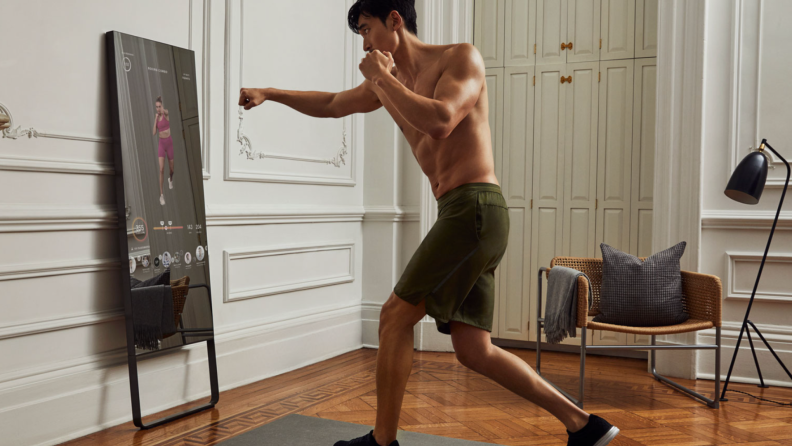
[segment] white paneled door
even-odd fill
[[[624,59],[635,57],[635,4],[636,0],[602,0],[601,14],[602,46],[600,58],[602,60]]]
[[[508,67],[504,69],[504,88],[503,111],[504,130],[503,135],[503,159],[501,183],[503,192],[509,207],[510,231],[507,251],[499,267],[500,273],[499,331],[498,337],[506,339],[529,340],[529,321],[533,309],[529,307],[529,294],[533,277],[530,266],[532,210],[531,203],[533,188],[532,158],[534,151],[533,127],[534,123],[534,66],[529,67]]]
[[[506,0],[475,0],[474,9],[474,44],[482,55],[486,68],[495,67],[504,67],[504,20],[505,4]]]
[[[597,197],[598,202],[596,232],[596,246],[603,242],[625,252],[629,252],[630,219],[629,210],[631,191],[632,154],[633,88],[634,61],[630,59],[599,62],[601,77],[599,99],[598,170]],[[596,257],[601,257],[601,249],[596,249]]]

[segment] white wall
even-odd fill
[[[788,80],[792,74],[792,59],[787,48],[792,33],[786,23],[792,12],[792,3],[782,0],[709,0],[706,5],[704,89],[704,104],[702,128],[702,199],[701,271],[721,277],[723,285],[723,346],[721,372],[725,379],[779,202],[787,169],[777,158],[768,174],[768,182],[759,204],[751,206],[732,201],[723,193],[732,171],[743,157],[764,138],[788,161],[792,160],[792,129],[789,125],[792,113],[789,107],[792,90]],[[792,364],[792,291],[789,280],[792,270],[792,200],[787,192],[751,310],[751,319],[789,369]],[[789,378],[756,334],[753,338],[765,382],[771,385],[791,386]],[[759,382],[747,338],[744,333],[731,379],[736,382]],[[710,379],[714,378],[714,352],[699,353],[697,377]],[[714,343],[714,329],[699,333],[699,343]]]
[[[418,241],[419,172],[409,148],[399,144],[396,127],[384,111],[341,119],[312,119],[274,102],[244,113],[244,131],[255,151],[290,157],[247,160],[239,155],[237,100],[240,86],[337,91],[359,84],[363,79],[357,67],[362,54],[362,39],[346,28],[346,14],[352,0],[257,1],[219,0],[138,1],[134,2],[7,0],[1,5],[0,24],[6,44],[0,58],[0,103],[12,114],[15,128],[37,130],[38,138],[0,138],[0,310],[0,436],[4,444],[25,445],[54,444],[131,420],[117,242],[113,158],[106,78],[104,32],[115,30],[195,50],[198,70],[208,234],[220,386],[224,390],[300,368],[376,342],[376,324],[361,324],[361,318],[378,321],[378,313]],[[200,344],[144,361],[140,368],[144,416],[209,394],[205,346]],[[310,161],[339,159],[345,147],[344,161],[337,165]]]

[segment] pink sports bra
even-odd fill
[[[158,131],[162,131],[167,130],[170,128],[169,122],[164,116],[160,119],[162,120],[157,121],[157,125]]]

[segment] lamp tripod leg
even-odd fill
[[[764,384],[763,378],[758,361],[750,333],[750,329],[746,326],[746,332],[747,338],[749,342],[756,367],[760,382],[761,383],[757,386],[761,388],[767,388],[771,386]],[[753,325],[751,321],[747,321]]]
[[[746,328],[747,317],[748,315],[746,312],[746,317],[742,325],[741,329],[731,362],[725,383],[724,384],[721,394],[720,401],[729,401],[725,396],[730,379],[733,368],[737,355],[743,334]]]
[[[768,349],[773,355],[789,377],[792,379],[792,374],[787,368],[766,340],[761,333],[751,321],[747,321],[752,327],[757,334],[767,347]]]

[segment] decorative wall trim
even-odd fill
[[[0,159],[0,170],[36,171],[79,174],[115,175],[114,163],[82,162],[69,160],[15,157],[3,155]],[[209,164],[210,160],[208,149],[209,133],[209,65],[209,43],[211,19],[211,0],[202,0],[203,17],[202,38],[202,54],[201,66],[203,78],[202,93],[203,115],[201,119],[204,126],[203,130],[202,151],[205,147],[204,155],[203,174],[204,179],[210,178]],[[23,130],[20,125],[14,128],[14,119],[9,109],[4,104],[0,103],[0,113],[5,114],[10,118],[9,128],[3,129],[0,133],[3,138],[16,139],[26,136],[30,138],[48,138],[89,142],[109,145],[113,143],[113,136],[96,136],[66,133],[54,133],[36,130],[32,127]],[[193,35],[193,0],[189,1],[188,49],[192,49]]]
[[[381,206],[365,206],[364,222],[407,222],[420,221],[420,213],[419,206],[394,206],[385,205]]]
[[[364,217],[365,211],[363,206],[344,206],[322,207],[315,206],[309,207],[303,206],[299,207],[295,206],[290,207],[280,206],[245,206],[236,205],[232,206],[213,206],[207,209],[207,226],[226,226],[272,224],[318,223],[341,222],[361,222]]]
[[[215,338],[218,346],[229,341],[245,339],[277,331],[288,331],[295,327],[312,325],[316,322],[360,313],[361,307],[359,302],[348,302],[306,310],[296,311],[271,317],[257,319],[215,328]],[[47,364],[31,368],[14,371],[0,375],[0,392],[34,381],[56,379],[87,371],[103,369],[118,365],[125,365],[127,361],[126,346],[104,352],[76,358],[53,364]],[[72,317],[62,320],[57,328],[54,320],[52,329],[43,330],[45,321],[35,322],[41,325],[37,327],[32,323],[15,331],[21,332],[7,337],[13,337],[91,325],[114,322],[122,323],[124,316],[123,310],[118,310]],[[195,348],[204,349],[203,344],[191,344],[178,349],[183,353]],[[5,334],[14,330],[3,333],[4,327],[0,327],[0,334]],[[228,350],[218,357],[228,355]],[[29,332],[21,333],[24,329]]]
[[[743,300],[748,300],[750,298],[755,280],[755,272],[751,272],[751,284],[749,289],[737,290],[735,286],[735,281],[737,277],[737,262],[751,262],[760,263],[764,253],[732,252],[726,251],[726,299]],[[781,292],[777,293],[761,292],[761,277],[760,280],[760,286],[754,298],[755,301],[770,302],[778,302],[787,303],[792,302],[792,292]],[[765,263],[766,266],[771,263],[779,263],[788,265],[792,270],[792,253],[782,254],[774,254],[768,253]]]
[[[94,175],[115,175],[114,163],[89,162],[60,159],[27,157],[4,155],[0,157],[0,170],[25,171],[52,173],[87,174]]]
[[[9,266],[5,265],[0,266],[0,281],[46,277],[56,276],[70,274],[85,273],[119,269],[121,265],[120,259],[72,259],[70,260],[48,262],[40,262],[33,264],[17,264]]]
[[[264,249],[244,250],[223,250],[223,302],[227,303],[241,300],[250,299],[285,293],[346,283],[354,281],[355,247],[355,242],[351,240],[342,242],[328,243],[319,245],[315,244],[283,245]],[[272,286],[265,286],[233,292],[231,285],[232,272],[231,263],[238,260],[274,256],[325,251],[337,251],[339,250],[349,250],[348,270],[344,274],[331,277],[324,276],[320,278],[292,283]]]
[[[355,136],[351,137],[350,174],[347,178],[334,176],[267,173],[251,171],[231,170],[231,154],[233,141],[231,136],[232,122],[232,108],[230,104],[236,103],[238,96],[232,93],[233,80],[237,79],[238,86],[242,86],[243,62],[243,19],[244,0],[226,0],[225,55],[225,126],[224,149],[225,167],[224,180],[229,181],[245,181],[347,186],[356,186],[355,152],[356,146]],[[336,156],[329,159],[288,155],[253,151],[253,143],[242,132],[242,113],[241,108],[238,112],[239,118],[239,127],[236,141],[240,146],[239,156],[245,154],[247,159],[252,160],[264,158],[288,159],[292,161],[331,164],[337,167],[342,163],[346,164],[344,157],[347,153],[347,127],[354,136],[358,119],[348,116],[342,118],[341,147],[337,149]],[[350,89],[355,79],[355,71],[351,69],[351,58],[356,53],[348,31],[344,35],[345,54],[344,67],[345,76],[342,90]],[[233,5],[238,4],[238,8]]]
[[[715,210],[706,210],[702,212],[702,229],[734,229],[769,230],[772,226],[775,217],[776,211],[743,211],[727,210],[723,211]],[[786,211],[782,211],[776,225],[776,230],[792,230],[792,212]]]
[[[210,52],[211,24],[211,0],[203,0],[202,5],[203,17],[201,43],[202,46],[201,51],[202,89],[201,93],[202,103],[202,115],[199,119],[202,126],[202,155],[203,177],[205,180],[211,177],[210,167],[211,163],[210,150],[210,134],[211,124],[210,107],[211,97],[210,90],[211,84],[210,80],[211,72],[210,68],[211,64]],[[190,48],[192,50],[192,31],[191,33]],[[192,15],[192,0],[190,10]],[[192,27],[192,19],[190,23]]]
[[[14,119],[12,113],[4,104],[0,103],[0,113],[7,115],[10,119],[9,128],[3,129],[1,133],[3,138],[17,139],[26,136],[29,138],[36,137],[75,140],[107,144],[112,143],[112,137],[99,137],[73,134],[59,133],[52,133],[40,131],[32,127],[23,130],[20,125],[14,128]]]
[[[417,210],[415,206],[392,207],[334,206],[330,207],[304,206],[266,206],[256,207],[235,205],[233,206],[212,206],[207,209],[207,226],[220,226],[346,222],[377,221],[416,221],[418,217]],[[0,203],[0,233],[87,230],[117,230],[117,212],[115,205],[73,206],[55,206],[51,204],[41,205],[9,203],[5,204]]]
[[[761,142],[762,135],[758,132],[761,124],[760,107],[761,80],[762,44],[762,18],[764,1],[748,2],[737,0],[733,3],[732,24],[732,38],[731,51],[732,63],[730,105],[730,160],[728,167],[727,178],[731,176],[738,163]],[[765,189],[784,188],[785,178],[772,178],[768,175]],[[753,119],[747,129],[740,117],[742,107],[751,107]],[[770,171],[785,164],[771,152],[767,151]],[[743,36],[755,34],[756,38],[755,47],[743,44]],[[741,104],[744,91],[749,91],[753,98],[754,104]],[[744,8],[755,8],[755,16],[746,12]],[[750,134],[752,138],[751,142],[745,141],[745,134]],[[742,72],[744,70],[751,70],[750,74]],[[744,74],[748,74],[748,80],[744,79]]]
[[[128,393],[125,347],[99,354],[62,362],[57,371],[49,371],[40,366],[35,377],[30,369],[14,373],[19,379],[11,381],[5,380],[10,374],[0,376],[0,402],[0,410],[7,419],[26,419],[29,413],[42,414],[44,418],[56,416],[73,405],[74,398],[102,402],[74,419],[68,426],[50,426],[34,434],[25,430],[13,432],[5,438],[12,444],[59,444],[130,420],[128,403],[110,396]],[[220,376],[220,390],[224,391],[284,373],[361,348],[360,342],[347,335],[347,324],[354,324],[360,313],[359,305],[345,304],[302,313],[293,318],[270,323],[230,335],[216,336],[219,368],[231,371]],[[202,375],[206,369],[205,345],[199,343],[184,347],[170,354],[146,360],[140,371],[143,382],[157,382],[170,381],[173,377]],[[144,416],[207,396],[208,391],[199,379],[197,386],[189,383],[163,398],[150,399],[144,410]],[[279,351],[285,345],[287,350],[300,350],[300,354],[274,364],[263,359],[274,351]],[[30,385],[35,386],[35,397],[30,398]],[[313,348],[299,349],[307,343]],[[301,333],[296,339],[293,333]]]
[[[0,233],[19,232],[61,231],[84,230],[94,230],[117,229],[117,211],[115,206],[67,206],[55,207],[51,205],[42,206],[26,204],[0,204]]]
[[[118,321],[124,319],[124,310],[121,309],[107,311],[49,319],[44,319],[32,321],[21,324],[14,324],[0,325],[0,340],[49,332],[105,323]]]

